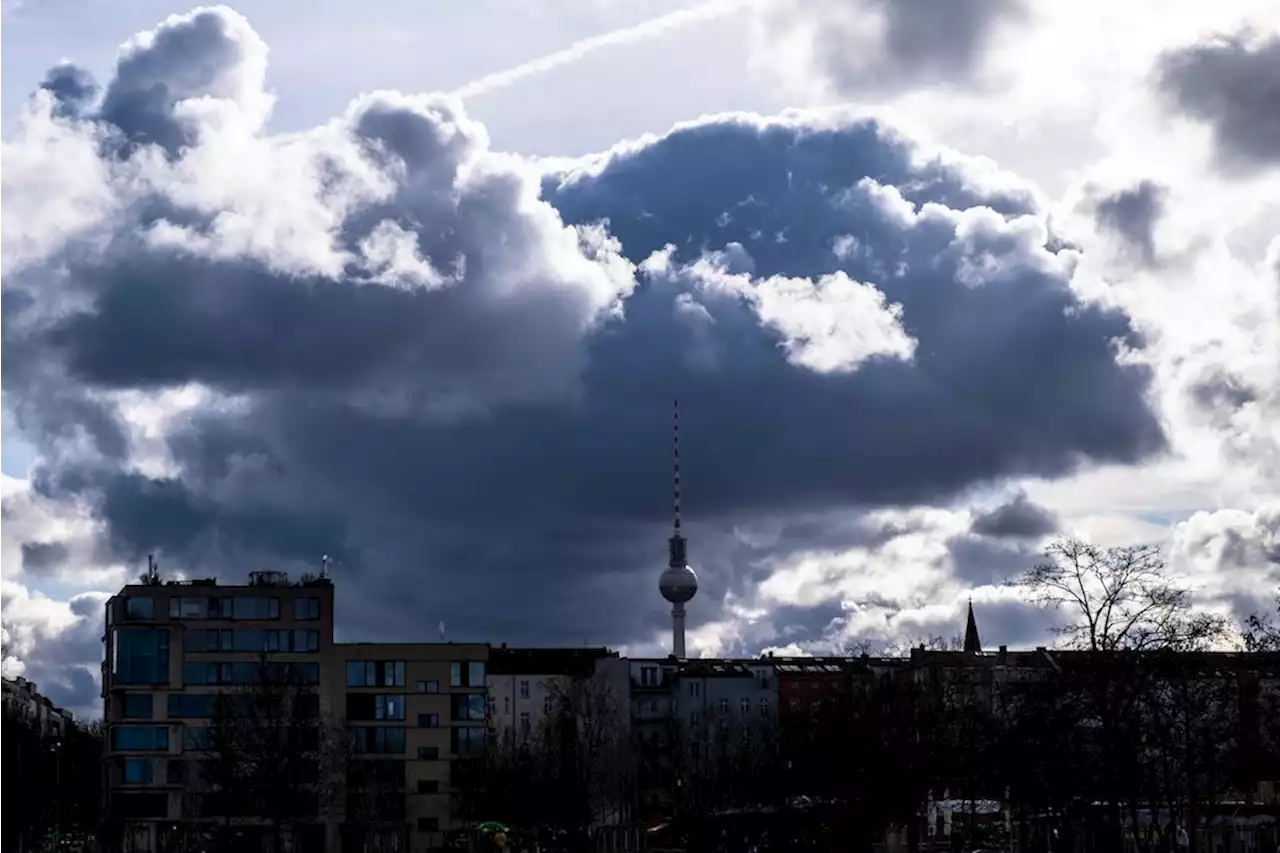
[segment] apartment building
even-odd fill
[[[573,682],[593,681],[586,692],[597,704],[606,705],[618,712],[619,724],[629,728],[629,682],[626,662],[620,659],[618,653],[605,648],[509,648],[504,644],[491,650],[488,683],[489,721],[495,736],[505,743],[515,745],[529,741],[538,732],[547,718],[555,709],[555,702]]]
[[[75,721],[71,713],[53,704],[49,699],[38,692],[37,685],[23,677],[3,678],[3,704],[7,712],[15,713],[32,724],[43,738],[61,739]]]
[[[331,705],[341,709],[350,744],[342,838],[342,850],[418,851],[438,848],[467,805],[466,770],[485,750],[489,734],[486,703],[489,649],[487,644],[439,643],[352,643],[336,645],[335,659],[343,677],[332,686]]]
[[[220,693],[233,693],[258,679],[265,665],[291,683],[316,690],[319,715],[333,714],[331,695],[333,638],[333,585],[324,577],[307,575],[293,583],[281,572],[252,572],[246,585],[223,585],[214,580],[162,581],[152,568],[140,583],[128,585],[106,602],[102,675],[105,813],[115,822],[122,848],[139,853],[175,849],[194,825],[206,820],[210,795],[195,784]],[[304,831],[300,850],[323,849],[330,833],[318,822]]]

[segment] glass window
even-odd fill
[[[152,760],[147,758],[124,758],[123,763],[123,781],[128,784],[149,784],[152,780]]]
[[[521,680],[519,683],[519,692],[521,698],[529,698],[530,694],[530,684],[528,680]]]
[[[112,728],[112,749],[123,751],[144,750],[168,750],[168,728],[163,726],[117,726]]]
[[[297,652],[313,652],[318,651],[318,632],[314,630],[306,630],[298,629],[293,631],[292,644],[292,651]]]
[[[468,663],[468,680],[467,685],[474,687],[481,687],[485,686],[486,678],[486,664],[482,661],[473,661]]]
[[[405,729],[398,727],[353,727],[348,729],[348,734],[353,751],[358,753],[403,754],[405,747]]]
[[[417,820],[417,828],[419,832],[434,832],[439,830],[439,818],[435,817],[419,817]]]
[[[215,702],[218,697],[214,694],[169,694],[168,699],[168,717],[173,718],[210,718],[214,716]]]
[[[232,618],[239,620],[266,620],[279,618],[279,598],[244,597],[231,598]]]
[[[740,712],[743,716],[749,714],[750,710],[750,700],[745,698],[740,700]]]
[[[439,718],[437,713],[422,713],[418,715],[418,727],[423,728],[435,728],[439,727]]]
[[[294,620],[312,620],[319,619],[320,603],[318,599],[314,598],[298,598],[293,601]]]
[[[395,694],[375,696],[375,720],[405,720],[405,704],[403,696]]]
[[[462,664],[458,662],[451,663],[450,676],[450,685],[453,687],[457,687],[462,686]]]
[[[723,698],[719,700],[718,706],[718,710],[720,714],[728,714],[729,704],[728,699]]]
[[[169,616],[173,619],[206,619],[211,617],[211,609],[216,615],[216,606],[211,608],[210,601],[207,597],[175,597],[169,599]]]
[[[439,789],[439,780],[418,780],[416,787],[418,794],[431,794],[438,793]]]
[[[483,694],[455,694],[451,697],[452,717],[456,720],[485,720],[486,702]]]
[[[439,760],[439,748],[434,746],[419,746],[417,749],[417,755],[418,759],[427,760]]]
[[[150,620],[154,618],[154,599],[148,596],[130,596],[125,598],[125,614],[128,619]]]
[[[486,742],[487,728],[480,726],[463,726],[450,729],[452,751],[458,755],[477,755],[483,752]]]
[[[436,680],[416,681],[416,689],[418,693],[434,694],[439,692],[439,682]]]
[[[168,684],[169,655],[168,630],[160,628],[121,627],[113,629],[112,640],[112,673],[114,684]]]
[[[212,729],[208,727],[199,727],[185,726],[183,730],[183,745],[184,751],[203,751],[211,748],[211,737]]]
[[[151,719],[153,715],[153,695],[148,693],[126,693],[123,697],[122,717],[132,719]]]
[[[366,662],[362,661],[348,661],[346,665],[346,685],[352,687],[366,686]]]
[[[530,713],[527,711],[521,711],[519,717],[521,733],[525,735],[529,734],[531,727]]]
[[[382,662],[382,669],[381,686],[404,686],[405,682],[405,661],[395,661],[393,662]]]

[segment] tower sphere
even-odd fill
[[[668,602],[681,604],[686,603],[694,597],[698,588],[698,583],[696,574],[692,568],[686,565],[684,566],[669,566],[660,576],[659,587],[661,594]]]

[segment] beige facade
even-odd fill
[[[403,792],[403,808],[371,809],[369,791],[348,793],[347,825],[364,824],[365,837],[378,836],[370,845],[417,851],[437,847],[451,828],[463,795],[454,769],[484,748],[488,736],[485,683],[489,647],[483,644],[435,643],[398,644],[354,643],[335,646],[338,677],[331,682],[330,703],[339,711],[348,730],[354,732],[353,761],[378,762],[384,771],[379,785],[385,790],[397,787]]]

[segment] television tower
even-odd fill
[[[685,604],[695,596],[698,586],[696,574],[687,564],[687,543],[682,533],[681,522],[681,489],[679,457],[678,401],[673,404],[673,533],[669,540],[669,559],[667,568],[660,575],[659,588],[663,598],[672,604],[672,655],[678,659],[686,659],[685,626]]]

